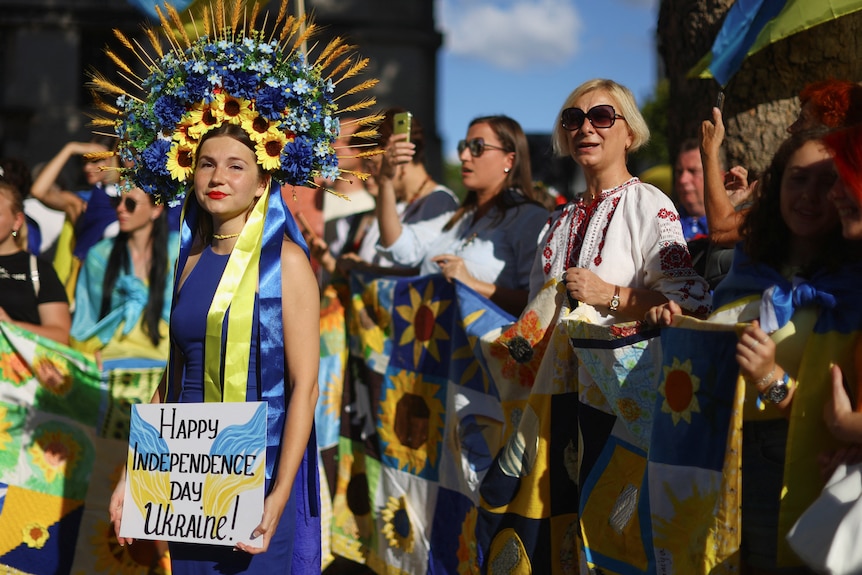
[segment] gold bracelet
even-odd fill
[[[761,378],[756,382],[751,382],[749,379],[749,383],[753,383],[758,389],[765,384],[773,381],[773,377],[778,367],[776,363],[768,374]]]

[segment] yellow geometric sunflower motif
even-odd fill
[[[380,405],[380,423],[378,429],[382,441],[385,445],[384,455],[396,460],[398,469],[416,474],[429,465],[436,466],[440,441],[442,437],[444,405],[436,396],[442,386],[423,380],[422,375],[403,370],[391,376],[391,386],[385,389],[385,398]]]
[[[699,403],[695,394],[699,391],[700,379],[692,373],[692,365],[690,360],[681,363],[674,356],[671,367],[663,367],[664,377],[659,387],[659,392],[664,398],[661,408],[662,413],[670,413],[674,426],[682,419],[691,424],[691,414],[700,412]]]
[[[399,548],[408,553],[412,553],[415,544],[413,529],[408,512],[405,496],[398,497],[400,498],[389,497],[386,506],[381,512],[381,516],[385,523],[382,530],[385,537],[391,547]]]
[[[323,387],[322,397],[319,399],[325,407],[324,413],[329,416],[337,416],[340,411],[343,391],[343,381],[332,372],[327,381]]]
[[[31,457],[34,465],[44,473],[46,482],[51,483],[59,476],[70,478],[81,457],[81,448],[74,439],[70,436],[58,431],[48,431],[38,436],[27,450]]]
[[[478,336],[467,333],[467,328],[484,314],[486,310],[478,310],[467,315],[462,322],[463,327],[467,336],[468,343],[452,352],[452,360],[465,359],[470,359],[474,360],[467,365],[462,374],[460,384],[463,385],[473,379],[479,368],[479,363],[476,359],[476,353],[474,349],[479,338]],[[488,388],[488,382],[483,371],[481,373],[486,392]]]
[[[449,306],[451,302],[442,300],[432,301],[434,294],[434,287],[433,282],[429,282],[426,287],[424,295],[422,297],[412,284],[409,287],[410,305],[402,305],[396,306],[396,310],[399,314],[408,324],[401,337],[399,345],[404,345],[412,341],[414,345],[414,366],[419,364],[423,348],[427,350],[439,363],[440,355],[436,340],[448,340],[449,336],[443,328],[437,324],[437,319]]]
[[[475,534],[478,512],[477,508],[471,508],[468,512],[462,524],[461,531],[458,538],[459,545],[457,550],[458,564],[457,571],[458,575],[479,575],[480,571],[478,566],[477,545]]]
[[[33,361],[33,366],[36,378],[38,379],[43,388],[58,396],[65,396],[72,390],[73,378],[68,368],[66,362],[53,358],[48,354],[36,356]]]
[[[12,436],[7,431],[13,426],[12,422],[5,421],[8,414],[8,409],[5,407],[0,407],[0,451],[5,450],[7,445],[12,442]]]
[[[4,353],[0,354],[0,380],[10,382],[14,385],[20,384],[28,380],[32,377],[32,373],[23,360],[16,352]]]
[[[117,542],[112,525],[105,521],[98,521],[94,528],[95,534],[90,538],[91,550],[95,559],[95,567],[98,572],[120,575],[166,575],[170,574],[169,562],[164,561],[165,557],[160,557],[154,542],[141,540],[135,541],[134,545],[121,547]]]
[[[46,527],[38,523],[33,522],[24,526],[22,532],[22,540],[29,548],[42,549],[49,538],[49,533]]]
[[[691,495],[686,498],[680,498],[671,485],[664,483],[665,493],[673,507],[673,517],[653,516],[654,546],[670,554],[674,572],[679,573],[695,573],[703,570],[704,565],[695,565],[694,560],[699,554],[693,552],[692,542],[703,544],[705,549],[710,546],[706,544],[709,534],[709,528],[715,523],[714,510],[717,493],[710,491],[701,495],[698,485],[694,485]]]

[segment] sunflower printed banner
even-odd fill
[[[737,338],[735,324],[723,324],[682,317],[670,328],[662,330],[662,364],[654,412],[653,437],[649,450],[648,481],[655,565],[651,572],[662,574],[680,573],[713,574],[738,572],[738,555],[740,527],[742,405],[744,398],[744,387],[735,357]]]
[[[147,367],[142,369],[124,368],[100,374],[93,359],[61,345],[7,323],[0,323],[0,565],[10,570],[33,575],[79,573],[139,574],[168,572],[154,546],[146,543],[133,553],[117,545],[108,518],[108,500],[119,475],[128,438],[129,403],[148,400],[164,368]]]
[[[337,485],[335,490],[332,541],[334,553],[366,564],[379,573],[477,573],[478,563],[475,533],[478,514],[478,487],[500,444],[505,417],[500,391],[490,376],[483,348],[485,337],[493,340],[515,319],[459,282],[449,283],[440,275],[414,278],[380,278],[352,274],[349,317],[350,349],[344,392]]]

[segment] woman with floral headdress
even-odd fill
[[[190,190],[182,226],[170,336],[171,364],[152,402],[266,401],[266,480],[262,519],[250,536],[263,544],[259,547],[237,542],[234,547],[170,542],[173,573],[313,573],[321,570],[319,501],[313,416],[318,393],[319,335],[319,292],[301,233],[283,203],[280,183],[305,186],[316,178],[333,179],[340,173],[333,145],[339,133],[333,81],[322,72],[351,54],[331,43],[314,64],[293,49],[302,42],[290,35],[303,27],[293,26],[280,35],[236,28],[241,19],[235,6],[233,27],[226,24],[224,7],[220,1],[212,13],[214,33],[192,40],[168,30],[176,44],[161,57],[137,56],[155,62],[141,86],[143,96],[127,95],[102,78],[93,78],[97,88],[120,97],[116,107],[119,120],[111,121],[120,137],[119,155],[131,166],[124,175],[144,190],[171,204]],[[121,546],[132,541],[119,535],[126,479],[124,475],[111,500],[111,518]],[[285,1],[274,26],[284,23]],[[351,77],[360,70],[355,63],[344,74]]]

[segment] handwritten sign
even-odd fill
[[[239,541],[257,547],[262,546],[262,538],[251,539],[252,532],[262,518],[264,494],[267,409],[266,402],[240,403],[140,404],[132,407],[125,496],[120,536],[125,537],[233,546]]]

